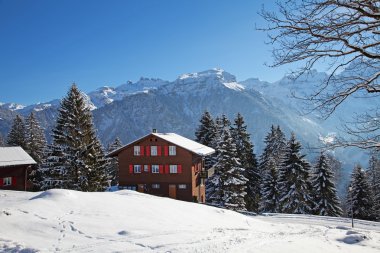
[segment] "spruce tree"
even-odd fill
[[[340,204],[335,187],[334,182],[334,178],[330,164],[327,156],[322,153],[319,158],[316,166],[313,173],[311,181],[311,185],[313,190],[312,197],[313,195],[313,201],[315,204],[314,209],[314,213],[318,215],[327,216],[339,216],[342,214],[342,210],[339,205]]]
[[[274,159],[270,159],[267,164],[267,169],[266,169],[262,178],[261,188],[261,193],[260,212],[264,212],[275,213],[280,212],[279,207],[279,203],[280,193],[278,183],[278,168],[276,167],[276,163]]]
[[[380,221],[380,161],[379,157],[380,153],[377,151],[373,151],[371,157],[370,156],[369,166],[367,171],[367,175],[371,190],[372,190],[373,196],[374,218],[376,221]]]
[[[222,134],[222,141],[219,146],[219,152],[220,152],[216,166],[216,169],[220,172],[220,176],[221,190],[223,206],[229,209],[236,210],[246,210],[245,196],[246,194],[246,184],[248,180],[244,175],[246,171],[242,167],[239,159],[236,155],[236,146],[233,140],[229,129],[225,128]]]
[[[116,157],[112,157],[108,159],[107,168],[107,172],[106,172],[108,180],[111,182],[111,186],[119,185],[118,184],[118,158]],[[119,138],[117,136],[113,142],[109,144],[107,151],[110,153],[123,146]]]
[[[16,117],[13,122],[13,124],[10,131],[8,135],[7,144],[10,146],[19,146],[23,148],[25,150],[27,150],[26,134],[25,125],[23,119],[18,115],[16,115]]]
[[[279,126],[276,127],[272,125],[270,131],[265,138],[265,147],[263,152],[260,158],[260,162],[258,168],[259,174],[263,176],[267,177],[265,182],[261,178],[260,184],[262,188],[260,192],[261,211],[272,212],[276,212],[280,211],[279,206],[274,207],[273,205],[269,205],[268,203],[277,204],[278,206],[279,202],[278,199],[267,199],[277,195],[279,188],[278,182],[274,182],[273,180],[279,180],[279,168],[281,168],[285,153],[286,147],[286,140],[284,134]],[[272,193],[268,192],[271,188]]]
[[[247,131],[247,127],[245,124],[244,119],[240,113],[238,113],[231,130],[232,137],[236,146],[236,154],[240,161],[241,165],[245,172],[244,176],[248,179],[247,184],[247,193],[245,197],[246,207],[247,210],[250,211],[258,212],[259,203],[260,197],[260,176],[258,170],[256,157],[253,151],[254,147],[250,139],[250,135]]]
[[[311,186],[310,185],[309,176],[310,164],[304,159],[305,155],[300,155],[301,144],[296,139],[294,133],[292,133],[287,145],[287,148],[285,153],[284,160],[279,172],[279,188],[281,193],[280,202],[281,211],[285,213],[308,214],[312,213],[312,201],[310,195]]]
[[[3,137],[0,132],[0,147],[1,147],[5,146],[5,142]]]
[[[66,97],[62,100],[55,128],[53,130],[53,142],[49,149],[49,157],[47,158],[45,170],[49,182],[44,182],[44,187],[50,187],[71,189],[85,191],[103,191],[107,185],[106,168],[106,160],[100,143],[96,135],[93,125],[91,112],[86,104],[83,96],[75,84],[71,87]]]
[[[215,149],[216,148],[215,144],[216,144],[215,138],[216,140],[216,126],[214,121],[211,115],[208,111],[205,111],[201,118],[199,127],[198,128],[195,133],[196,139],[196,141],[204,145]],[[211,168],[214,164],[215,160],[215,153],[214,155],[208,156],[205,157],[205,169],[207,170]]]
[[[41,164],[44,158],[44,153],[46,145],[46,140],[45,136],[44,131],[41,127],[33,112],[31,112],[29,116],[26,119],[26,142],[27,150],[26,150],[29,154],[37,163],[37,164]]]
[[[370,220],[374,219],[373,201],[373,197],[371,189],[366,174],[363,170],[359,164],[355,168],[352,174],[351,179],[349,190],[347,197],[348,213],[349,211],[350,216],[353,208],[353,217],[359,219]]]

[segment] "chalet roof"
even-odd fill
[[[187,150],[198,155],[205,156],[209,155],[214,153],[216,151],[214,149],[199,143],[187,138],[177,134],[173,133],[151,133],[118,149],[107,155],[110,156],[115,156],[127,147],[147,137],[152,135],[158,137]]]
[[[36,164],[36,163],[31,156],[24,151],[21,147],[0,147],[0,167],[10,166],[21,165],[29,165]]]

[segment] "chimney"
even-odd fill
[[[157,129],[153,128],[152,133],[157,133]]]

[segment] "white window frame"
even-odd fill
[[[148,165],[144,165],[144,172],[148,172],[149,170],[149,169]]]
[[[187,185],[185,184],[178,184],[178,189],[187,189]]]
[[[152,189],[160,189],[160,184],[159,184],[155,183],[157,184],[152,184]]]
[[[141,150],[140,146],[134,146],[134,156],[140,156],[141,154]]]
[[[134,173],[141,173],[141,165],[134,165]]]
[[[175,174],[178,173],[178,166],[176,165],[169,165],[169,169],[171,170],[169,170],[171,174]]]
[[[150,147],[151,149],[150,155],[153,156],[157,156],[158,155],[157,150],[157,146],[152,146]]]
[[[176,146],[169,146],[169,156],[175,156],[176,154]]]
[[[152,173],[159,173],[159,165],[151,165],[151,169]]]
[[[3,178],[3,186],[8,186],[12,185],[12,177],[7,177]]]

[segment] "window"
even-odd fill
[[[140,146],[134,146],[134,155],[136,156],[140,156]]]
[[[151,146],[151,156],[157,156],[157,146]]]
[[[134,173],[141,173],[141,165],[134,165]]]
[[[171,156],[175,156],[176,154],[176,146],[169,146],[169,155]]]
[[[12,184],[12,177],[5,177],[7,178],[3,178],[3,186],[8,186]]]
[[[149,166],[148,165],[144,165],[144,172],[149,172]]]
[[[177,165],[170,165],[170,173],[177,173]]]
[[[180,189],[186,189],[186,187],[187,189],[186,184],[179,184],[178,187]]]
[[[124,186],[126,187],[121,187],[119,188],[125,189],[132,190],[136,191],[137,189],[137,187],[135,186]]]
[[[159,173],[159,165],[153,165],[151,166],[152,168],[152,173]]]
[[[152,184],[152,189],[159,189],[160,188],[160,184]]]

